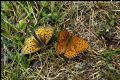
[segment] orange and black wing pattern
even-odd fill
[[[73,35],[69,32],[67,30],[63,30],[59,32],[57,45],[56,50],[57,54],[64,54],[64,56],[70,59],[74,58],[75,57],[79,54],[87,50],[89,45],[87,41],[80,37]],[[69,39],[71,40],[68,40]]]
[[[58,40],[56,50],[57,54],[61,54],[65,52],[65,50],[68,38],[70,35],[70,33],[65,29],[61,31],[60,31],[58,35]]]
[[[28,38],[25,40],[25,43],[22,49],[22,53],[25,54],[30,54],[40,50],[43,46],[42,46],[38,43],[40,42],[36,40],[35,36],[32,36]],[[35,32],[35,33],[38,38],[38,39],[42,39],[39,41],[43,41],[44,44],[45,42],[45,46],[47,44],[52,37],[54,32],[54,29],[51,27],[40,27],[36,29]]]
[[[73,36],[70,43],[69,43],[65,52],[64,56],[70,59],[75,57],[79,54],[87,50],[88,48],[88,42],[82,38],[81,37]]]

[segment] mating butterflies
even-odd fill
[[[35,30],[35,32],[36,37],[34,36],[32,36],[26,39],[25,41],[25,45],[22,49],[22,53],[25,54],[30,54],[40,50],[43,46],[44,45],[45,45],[47,44],[52,37],[54,30],[53,28],[49,27],[42,27],[41,29],[41,27]],[[42,45],[40,43],[44,44]],[[37,36],[37,40],[36,38]]]
[[[74,35],[69,32],[65,29],[61,31],[60,30],[58,37],[58,42],[56,48],[57,55],[58,54],[64,54],[64,56],[70,59],[75,57],[82,52],[84,52],[87,48],[88,50],[88,42],[82,38]]]

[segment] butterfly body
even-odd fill
[[[60,31],[58,37],[58,41],[56,49],[57,54],[64,54],[64,56],[70,59],[75,57],[80,53],[85,51],[88,47],[88,42],[82,38],[78,36],[74,35],[66,30],[65,28],[64,30]]]

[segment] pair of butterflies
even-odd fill
[[[88,49],[88,42],[82,38],[74,35],[65,29],[61,31],[60,31],[58,35],[58,40],[56,48],[56,53],[60,55],[62,54],[67,58],[71,59],[75,57],[79,54],[83,52]],[[40,50],[42,47],[42,46],[47,45],[47,44],[50,40],[52,37],[54,33],[54,29],[50,27],[41,27],[43,28],[39,28],[35,30],[35,32],[36,36],[32,36],[26,39],[25,42],[25,46],[23,47],[22,52],[24,54],[30,54]]]

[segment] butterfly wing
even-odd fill
[[[58,40],[56,48],[56,52],[59,54],[60,54],[64,53],[67,42],[67,40],[70,35],[70,34],[67,30],[63,30],[59,32],[58,36]]]
[[[41,49],[41,48],[38,44],[34,37],[32,36],[30,37],[25,40],[25,45],[22,50],[22,53],[25,54],[30,54],[35,52]]]
[[[53,33],[54,33],[54,29],[51,27],[42,27],[41,29],[41,27],[37,29],[36,28],[35,32],[38,37],[42,39],[42,42],[43,40],[46,45],[52,37]]]
[[[66,50],[64,56],[70,59],[75,57],[82,52],[84,52],[87,48],[88,50],[88,42],[82,38],[81,37],[73,36],[69,44],[68,45]]]

